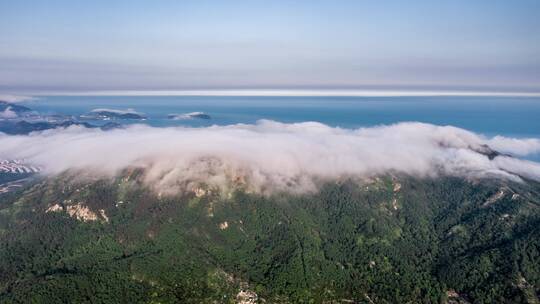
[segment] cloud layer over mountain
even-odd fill
[[[157,128],[140,125],[109,131],[76,127],[46,131],[25,136],[0,135],[0,158],[24,159],[28,162],[43,167],[46,174],[54,174],[70,169],[82,169],[88,172],[111,175],[131,166],[146,168],[145,180],[162,191],[170,191],[193,186],[200,182],[217,186],[229,186],[235,183],[244,184],[253,191],[283,190],[300,191],[312,190],[319,180],[353,177],[366,178],[390,172],[424,176],[434,176],[443,174],[476,178],[496,176],[518,180],[522,177],[540,179],[540,164],[503,155],[494,154],[488,147],[500,152],[521,156],[540,152],[540,139],[520,139],[501,137],[487,138],[459,128],[418,123],[401,123],[393,125],[354,129],[335,128],[313,122],[287,124],[264,120],[254,125],[242,124],[201,128]]]

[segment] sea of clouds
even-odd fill
[[[105,131],[74,126],[66,129],[58,129],[18,136],[0,135],[0,159],[23,159],[29,163],[42,167],[45,174],[56,174],[72,169],[112,176],[127,168],[134,167],[144,168],[145,176],[144,180],[161,191],[175,191],[201,183],[211,186],[229,186],[241,183],[253,191],[285,190],[298,192],[314,190],[318,181],[346,178],[368,178],[387,173],[406,174],[423,177],[443,175],[461,176],[471,178],[497,177],[518,180],[528,178],[540,180],[540,164],[518,158],[540,152],[540,140],[510,138],[498,136],[489,138],[455,127],[434,125],[414,122],[355,129],[337,128],[314,122],[295,123],[291,124],[263,120],[251,125],[241,124],[200,128],[175,127],[159,128],[142,125],[135,125],[120,129]],[[517,156],[499,155],[491,159],[486,155],[489,151],[488,147],[499,152]]]

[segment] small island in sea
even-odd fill
[[[32,132],[41,131],[58,128],[67,128],[73,126],[80,126],[86,128],[99,128],[105,131],[120,128],[121,124],[114,122],[108,122],[102,125],[97,125],[80,121],[74,116],[58,114],[47,114],[43,115],[36,111],[28,107],[11,103],[10,102],[0,101],[0,133],[3,133],[11,135],[25,135]]]
[[[170,119],[176,120],[193,119],[203,119],[207,120],[211,119],[211,116],[203,112],[190,112],[192,113],[176,114],[169,114],[167,117]]]
[[[146,116],[142,113],[139,113],[132,109],[123,110],[111,109],[95,109],[79,117],[82,119],[103,120],[129,119],[132,120],[145,120]]]

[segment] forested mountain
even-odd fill
[[[538,303],[540,287],[540,184],[531,180],[522,183],[491,179],[473,180],[452,177],[422,178],[389,175],[367,181],[345,180],[325,183],[317,193],[298,194],[276,193],[269,195],[248,193],[241,188],[222,191],[202,187],[172,196],[162,195],[146,187],[139,171],[127,172],[114,179],[81,180],[68,173],[55,178],[39,179],[24,189],[0,196],[0,303],[263,303]]]

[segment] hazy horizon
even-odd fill
[[[9,93],[32,92],[71,92],[121,90],[266,90],[271,89],[304,90],[412,90],[429,91],[540,92],[540,34],[532,29],[540,28],[540,3],[536,1],[479,1],[472,3],[463,0],[436,4],[426,1],[396,1],[383,5],[375,1],[342,1],[338,2],[306,1],[294,2],[230,1],[226,3],[205,1],[159,1],[73,2],[64,0],[52,1],[0,1],[0,92]]]

